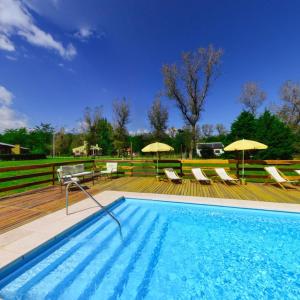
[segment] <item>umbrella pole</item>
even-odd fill
[[[244,149],[243,151],[243,158],[242,156],[243,162],[242,173],[242,177],[244,180]]]
[[[157,152],[157,177],[158,175],[158,150]]]

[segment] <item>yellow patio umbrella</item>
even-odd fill
[[[158,175],[158,152],[165,152],[174,151],[174,148],[168,145],[163,143],[156,142],[151,144],[150,144],[146,146],[142,149],[142,152],[156,152],[157,154],[157,167],[156,169]]]
[[[267,149],[268,147],[268,146],[259,142],[251,140],[242,139],[234,142],[230,144],[223,149],[226,151],[242,151],[243,155],[242,156],[243,165],[242,170],[242,176],[244,179],[244,151],[247,150],[260,150]]]

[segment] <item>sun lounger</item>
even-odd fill
[[[278,170],[275,166],[271,166],[269,167],[264,167],[265,171],[267,172],[269,176],[268,177],[274,181],[276,182],[273,182],[281,187],[281,188],[286,189],[285,185],[289,185],[287,186],[291,188],[296,188],[291,185],[291,184],[299,182],[297,181],[292,181],[286,178],[285,177],[283,173]]]
[[[194,177],[197,181],[201,183],[202,182],[211,184],[212,182],[212,180],[206,176],[203,172],[201,168],[192,168],[192,173]]]
[[[240,181],[237,179],[232,177],[228,174],[224,168],[215,168],[215,171],[216,173],[223,183],[234,183],[236,184]]]
[[[109,163],[110,162],[106,163],[106,169],[101,171],[100,172],[101,175],[105,175],[110,176],[114,173],[117,173],[118,171],[118,163],[111,163],[113,162]]]
[[[165,168],[164,170],[165,174],[169,181],[173,182],[177,182],[178,183],[182,182],[182,178],[179,177],[175,171],[171,168]]]
[[[300,170],[295,170],[295,171],[299,176],[300,174]]]

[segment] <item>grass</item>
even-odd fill
[[[21,166],[43,164],[47,164],[71,161],[75,162],[81,160],[90,160],[90,158],[81,157],[77,158],[71,157],[56,157],[54,158],[50,158],[38,160],[9,161],[0,161],[0,167]],[[43,180],[52,179],[52,174],[43,176],[14,180],[0,183],[0,188],[26,183]],[[52,167],[46,167],[42,169],[25,170],[19,171],[0,172],[0,178],[9,177],[13,177],[19,175],[32,174],[42,172],[52,171]],[[135,171],[142,172],[149,172],[149,176],[153,176],[155,165],[151,162],[148,163],[143,162],[139,163],[135,163]],[[0,192],[0,197],[41,187],[47,186],[52,183],[47,183],[5,192]],[[245,168],[261,168],[261,171],[253,170],[254,171],[249,170],[245,171],[245,175],[266,175],[263,169],[263,165],[246,164]],[[224,160],[224,165],[220,164],[215,164],[209,163],[200,165],[204,168],[221,167],[229,167],[233,169],[235,168],[235,164],[227,164]],[[161,163],[159,165],[160,168],[178,166],[178,163],[169,163],[165,164]],[[122,166],[130,166],[131,162],[125,162],[119,159]],[[262,182],[263,179],[256,178],[254,179],[247,179],[248,181],[257,182]],[[156,155],[150,156],[142,157],[142,159],[156,159]],[[116,159],[115,157],[102,157],[99,159],[103,160]],[[190,167],[195,166],[192,162],[183,166],[185,167]],[[296,175],[293,171],[284,173],[291,176]],[[170,155],[161,157],[163,159],[170,159]],[[280,166],[281,169],[290,168],[290,166]],[[300,168],[300,164],[293,165],[294,168]],[[214,175],[212,170],[206,173],[209,175]],[[96,166],[102,166],[105,164],[99,162]],[[191,172],[184,170],[186,176]],[[91,168],[91,164],[86,164],[87,168]]]

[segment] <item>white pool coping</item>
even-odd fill
[[[100,210],[91,199],[85,199],[69,207],[69,215],[66,216],[65,209],[60,210],[45,216],[19,227],[9,231],[0,235],[0,270],[15,261],[24,259],[26,254],[45,243],[56,238],[60,234]],[[285,203],[230,199],[186,196],[148,193],[141,193],[114,191],[104,191],[94,197],[104,205],[108,205],[123,197],[150,200],[156,200],[174,202],[180,202],[211,205],[268,210],[300,213],[300,204],[293,204]]]

